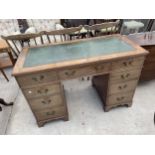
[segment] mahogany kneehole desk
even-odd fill
[[[102,101],[104,106],[104,110],[107,111],[112,108],[121,105],[126,105],[131,106],[133,97],[145,58],[148,52],[139,46],[128,39],[124,36],[118,35],[112,35],[110,36],[99,37],[86,39],[77,40],[37,47],[27,48],[23,49],[20,55],[14,68],[13,73],[26,99],[30,106],[39,126],[43,126],[47,122],[55,119],[59,119],[68,120],[68,114],[64,90],[61,80],[67,80],[84,76],[93,75],[92,84],[97,91]]]

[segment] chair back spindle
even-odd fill
[[[49,43],[53,43],[54,41],[54,43],[68,41],[68,40],[72,40],[73,39],[73,35],[77,34],[76,35],[78,39],[78,36],[80,32],[80,31],[82,28],[82,26],[78,26],[80,27],[65,28],[60,30],[54,30],[49,32],[45,32],[45,34],[47,37],[47,39]]]
[[[91,25],[93,26],[85,25],[84,27],[87,31],[88,35],[90,36],[91,33],[94,37],[97,36],[108,35],[118,33],[119,25],[119,20],[115,21],[117,22],[111,22],[99,24]]]

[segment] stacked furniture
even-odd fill
[[[149,51],[149,53],[146,58],[140,79],[142,81],[148,80],[155,79],[155,32],[146,32],[144,33],[140,33],[136,34],[128,35],[128,38],[135,42],[139,45],[143,47],[145,49]]]

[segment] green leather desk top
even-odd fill
[[[117,37],[111,37],[109,38],[99,38],[91,40],[86,40],[79,42],[73,42],[65,44],[61,44],[50,46],[41,47],[33,48],[29,48],[28,55],[27,53],[23,67],[23,68],[39,66],[48,64],[52,64],[56,63],[61,62],[72,60],[82,59],[111,54],[118,53],[122,52],[121,53],[135,50],[133,46],[122,40]]]

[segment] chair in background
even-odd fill
[[[83,27],[87,30],[87,34],[89,37],[93,36],[93,37],[105,35],[109,35],[119,33],[119,28],[120,20],[115,21],[117,22],[110,22],[99,24],[92,25],[92,26],[86,25]]]
[[[41,32],[39,33],[22,34],[16,35],[5,36],[1,36],[3,40],[4,39],[5,40],[11,49],[15,57],[18,58],[19,55],[23,47],[38,46],[36,45],[44,44],[42,36],[43,34],[43,32]]]
[[[80,27],[66,28],[58,30],[54,30],[49,32],[45,31],[44,34],[45,35],[47,36],[48,42],[49,43],[54,43],[67,41],[75,39],[78,39],[80,36],[80,31],[82,28],[82,26],[78,26]]]
[[[7,81],[9,81],[9,80],[4,71],[1,67],[0,70],[0,71]]]
[[[80,30],[82,29],[82,26],[78,26],[80,27],[68,28],[67,28],[59,30],[53,30],[49,32],[43,31],[39,33],[34,33],[22,34],[6,36],[1,36],[7,43],[12,51],[12,52],[17,59],[23,47],[28,47],[35,46],[52,43],[61,42],[69,40],[73,40],[74,39],[79,38],[80,34]]]

